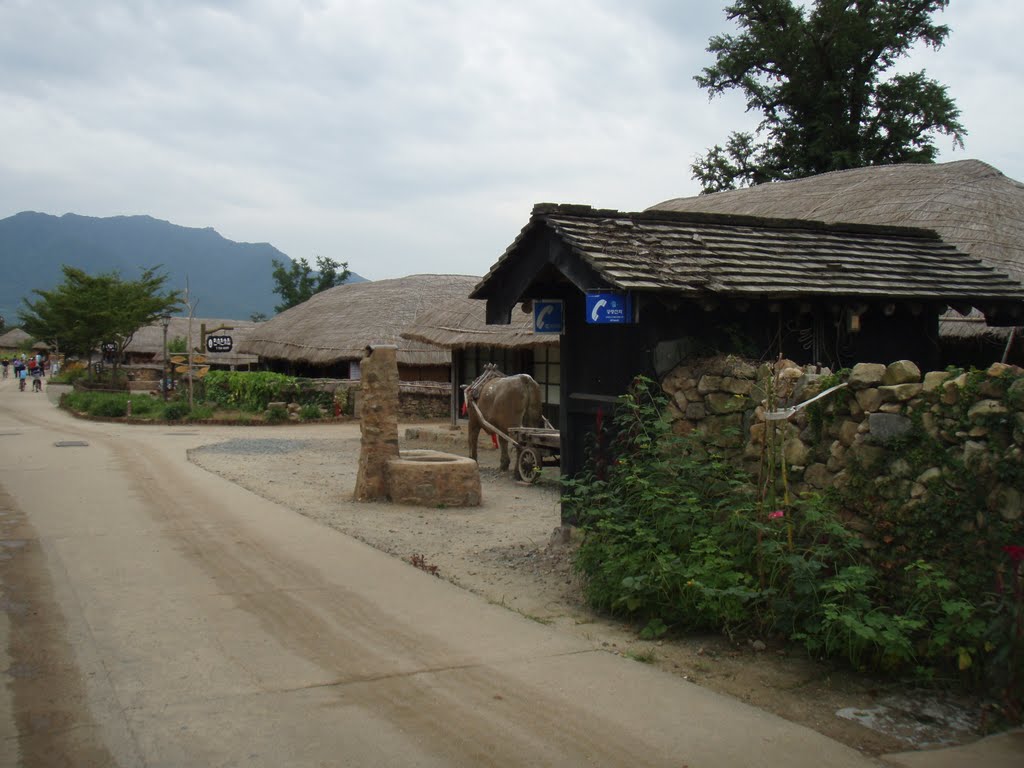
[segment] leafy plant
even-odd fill
[[[282,423],[288,420],[288,413],[287,409],[279,406],[276,406],[267,410],[266,421],[272,424]]]
[[[803,645],[813,656],[841,659],[858,668],[971,684],[1001,692],[1007,717],[1020,717],[1024,668],[1024,584],[1020,575],[1024,549],[1003,540],[1012,525],[996,537],[993,557],[978,557],[978,540],[958,534],[985,506],[976,475],[918,431],[892,447],[911,467],[942,466],[944,471],[930,484],[928,500],[909,505],[896,495],[886,499],[874,481],[878,474],[850,462],[850,482],[843,491],[786,499],[781,507],[765,506],[751,480],[701,443],[700,434],[676,437],[666,417],[667,402],[650,381],[638,379],[629,393],[618,401],[612,423],[602,436],[603,451],[593,450],[582,473],[565,481],[564,510],[577,520],[584,534],[573,565],[583,577],[585,598],[597,609],[636,621],[643,637],[652,638],[673,630],[712,629],[731,635],[782,635]],[[874,522],[871,547],[843,521],[853,510]],[[1017,556],[1011,567],[992,568],[1000,548]],[[994,574],[1002,586],[993,594]]]
[[[183,401],[175,401],[167,404],[163,413],[164,418],[168,421],[181,421],[188,417],[191,412],[187,402]]]
[[[299,416],[302,421],[312,421],[321,419],[322,415],[319,407],[312,404],[302,405],[299,411]]]

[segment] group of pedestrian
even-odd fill
[[[8,378],[10,368],[19,383],[19,390],[24,391],[28,380],[32,380],[32,387],[34,392],[41,392],[45,370],[46,360],[40,355],[30,357],[15,355],[13,360],[6,357],[0,360],[3,370],[3,377]]]

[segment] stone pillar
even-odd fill
[[[393,345],[376,345],[368,348],[368,354],[361,364],[361,449],[354,498],[358,501],[386,500],[389,496],[388,461],[399,457],[398,432],[399,382],[397,363],[397,347]]]

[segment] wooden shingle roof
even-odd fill
[[[520,312],[514,314],[509,325],[487,325],[486,320],[486,309],[485,302],[465,297],[450,299],[443,305],[418,315],[412,325],[400,334],[402,338],[448,349],[467,349],[481,347],[504,349],[528,348],[557,345],[559,341],[558,335],[533,333],[533,314]]]
[[[1018,280],[1024,281],[1024,185],[982,161],[971,159],[939,164],[904,164],[868,167],[832,172],[790,181],[767,183],[748,188],[670,200],[654,205],[651,210],[703,212],[917,227],[935,230],[946,242]]]
[[[486,298],[489,283],[501,279],[524,239],[545,228],[612,288],[624,290],[666,292],[686,296],[722,296],[774,299],[829,296],[871,299],[915,299],[975,306],[987,312],[994,304],[1024,312],[1024,286],[943,242],[934,232],[920,229],[839,224],[730,215],[654,210],[632,214],[579,206],[543,204],[535,206],[530,222],[471,295]]]

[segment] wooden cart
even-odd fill
[[[546,466],[560,466],[560,434],[557,429],[547,428],[511,427],[508,432],[514,443],[515,453],[513,471],[516,478],[529,482],[534,482],[539,478],[542,468]]]

